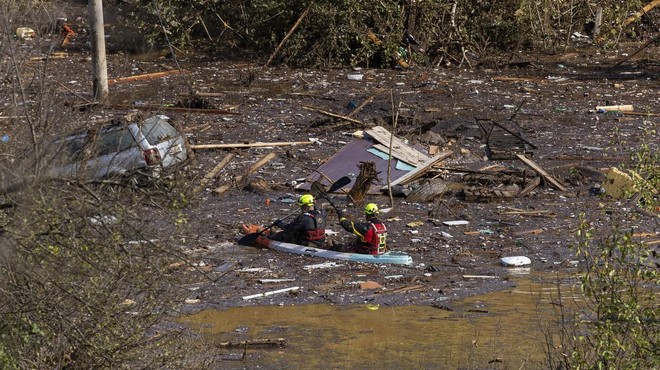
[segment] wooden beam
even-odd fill
[[[541,175],[550,185],[558,190],[565,191],[568,189],[564,186],[557,180],[549,174],[542,168],[540,166],[524,155],[520,154],[515,155],[524,163]]]
[[[313,144],[315,141],[300,141],[298,142],[267,142],[245,143],[214,144],[205,144],[191,145],[191,149],[214,149],[237,148],[245,148],[266,147],[283,146],[304,145]]]
[[[416,168],[414,170],[410,171],[401,177],[391,182],[390,185],[391,186],[402,184],[412,181],[422,175],[427,171],[434,165],[442,160],[446,159],[448,157],[454,153],[451,151],[446,151],[440,153],[421,164]],[[388,186],[386,185],[381,187],[381,191],[387,190]]]

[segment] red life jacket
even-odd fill
[[[314,221],[315,226],[313,230],[306,230],[304,236],[305,241],[310,241],[312,242],[324,240],[325,236],[325,220],[321,217],[317,218],[317,216],[322,216],[320,211],[314,210],[309,212],[305,212],[304,215],[311,217]]]
[[[383,223],[370,223],[370,227],[369,229],[362,238],[361,242],[362,246],[368,254],[376,255],[380,254],[385,253],[387,248],[386,245],[387,229]]]

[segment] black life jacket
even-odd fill
[[[326,221],[323,217],[322,213],[317,210],[311,210],[302,214],[312,218],[314,222],[314,229],[310,230],[306,230],[303,237],[304,241],[313,242],[323,241],[325,238],[325,229]]]

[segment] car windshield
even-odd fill
[[[159,118],[148,120],[142,123],[142,131],[145,137],[150,144],[154,145],[172,138],[178,136],[177,131],[168,123],[164,119]]]

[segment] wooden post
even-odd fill
[[[109,97],[109,93],[107,73],[107,64],[105,44],[104,30],[103,9],[102,0],[89,0],[88,10],[88,14],[90,26],[92,51],[93,77],[93,94],[96,102],[103,105],[107,104]]]
[[[602,22],[603,8],[599,6],[596,10],[595,22],[594,25],[593,36],[594,40],[600,33],[600,30]]]

